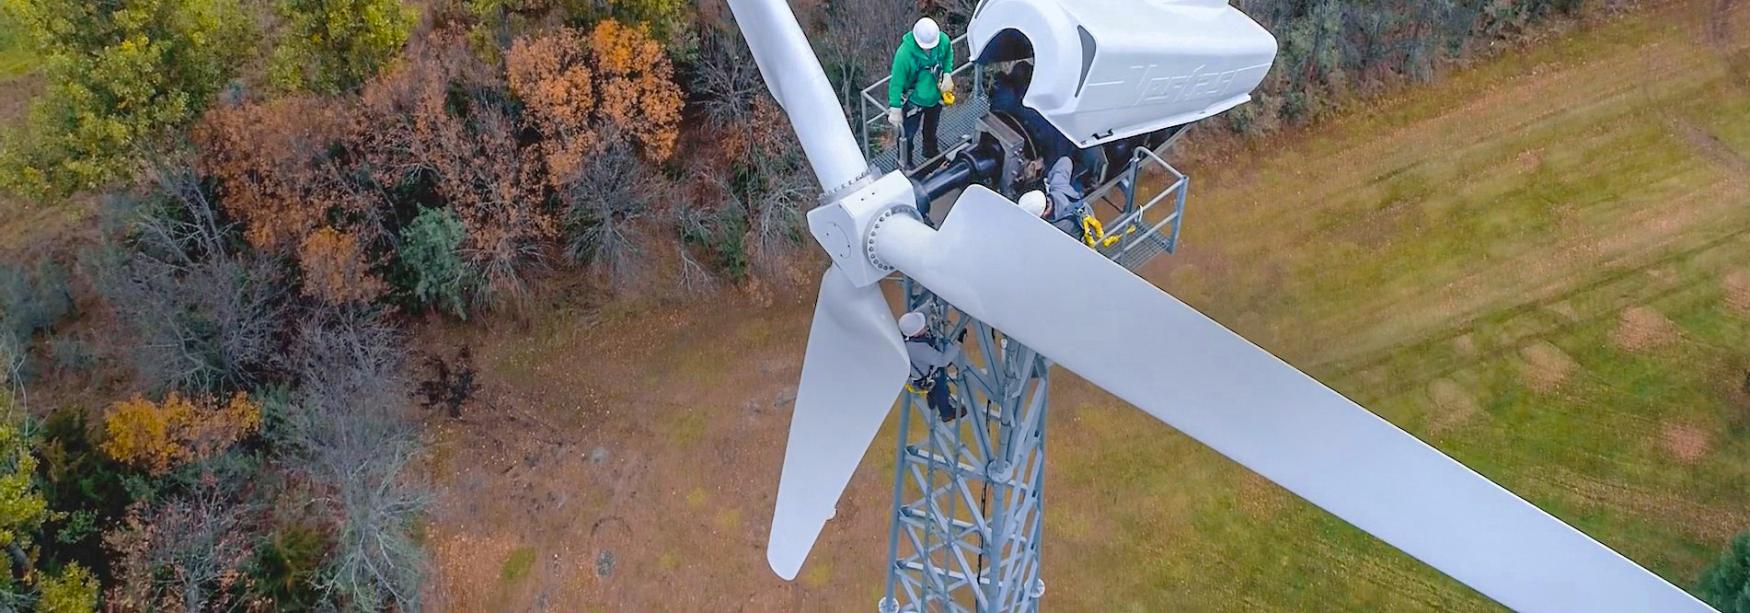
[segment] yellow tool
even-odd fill
[[[1091,215],[1082,217],[1083,238],[1087,246],[1094,248],[1104,248],[1114,246],[1120,239],[1121,235],[1106,235],[1103,225],[1097,218]]]
[[[941,91],[941,97],[943,104],[951,106],[956,104],[957,99],[953,91]]]

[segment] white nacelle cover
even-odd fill
[[[984,60],[988,45],[1006,30],[1015,30],[1028,39],[1034,51],[1035,73],[1023,104],[1039,112],[1078,146],[1085,147],[1159,130],[1209,117],[1248,101],[1273,64],[1277,48],[1276,38],[1246,15],[1221,0],[986,0],[976,12],[968,30],[973,57]]]

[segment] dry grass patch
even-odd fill
[[[1658,312],[1648,307],[1639,306],[1626,309],[1622,312],[1617,326],[1610,334],[1611,341],[1618,347],[1629,351],[1640,352],[1668,345],[1678,339],[1679,331],[1675,324]]]
[[[1728,274],[1723,281],[1726,302],[1732,309],[1740,314],[1750,316],[1750,270],[1740,270]]]
[[[1523,360],[1521,370],[1527,384],[1534,390],[1546,392],[1560,387],[1578,368],[1578,364],[1566,353],[1554,345],[1547,342],[1539,342],[1520,349],[1520,355]]]
[[[1464,425],[1481,413],[1481,409],[1478,403],[1465,388],[1453,380],[1444,378],[1436,380],[1429,384],[1427,392],[1438,412],[1431,419],[1432,429],[1436,432],[1443,432]]]
[[[1685,424],[1668,423],[1663,426],[1662,433],[1663,448],[1674,457],[1686,464],[1692,464],[1707,456],[1712,449],[1712,434],[1704,429]]]

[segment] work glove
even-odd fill
[[[954,90],[954,82],[951,74],[945,74],[941,77],[939,89],[942,93],[952,93]]]
[[[888,112],[888,122],[896,128],[900,127],[903,120],[903,111],[899,108],[890,108]]]

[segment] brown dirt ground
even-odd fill
[[[869,505],[885,507],[887,486],[876,470],[860,473],[800,581],[788,584],[771,575],[764,562],[765,527],[783,451],[794,385],[810,309],[798,299],[805,288],[764,307],[767,297],[730,296],[713,305],[685,308],[657,307],[635,316],[607,315],[590,327],[536,323],[521,331],[508,324],[435,332],[447,342],[474,345],[488,388],[463,421],[435,420],[438,444],[432,467],[445,493],[431,515],[435,610],[570,610],[835,610],[874,603],[861,589],[848,592],[835,584],[880,585],[879,558],[885,554],[886,517]],[[523,575],[506,564],[522,549],[533,549],[534,562]],[[698,557],[700,544],[711,544],[711,557]],[[740,586],[744,594],[724,594],[723,586]],[[492,342],[508,335],[523,339],[517,343]]]
[[[1626,308],[1620,315],[1617,327],[1610,334],[1611,341],[1618,347],[1629,351],[1640,352],[1668,345],[1677,339],[1679,331],[1674,323],[1655,310],[1642,306]]]

